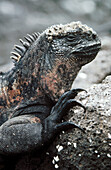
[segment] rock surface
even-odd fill
[[[56,169],[65,170],[82,170],[86,169],[91,170],[111,170],[111,76],[108,76],[103,82],[97,85],[93,85],[88,90],[87,88],[87,92],[82,92],[75,98],[85,105],[88,110],[84,114],[82,109],[78,107],[71,109],[68,115],[63,120],[70,120],[84,128],[86,132],[84,135],[80,130],[76,129],[71,130],[67,132],[62,132],[51,145],[48,149],[44,154],[39,153],[39,156],[35,155],[27,155],[22,157],[17,160],[16,165],[16,170],[47,170],[45,169],[52,170]]]

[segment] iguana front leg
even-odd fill
[[[79,126],[72,122],[66,122],[60,123],[61,120],[73,106],[79,106],[83,108],[85,113],[86,109],[85,106],[84,106],[80,103],[78,102],[74,99],[77,94],[82,91],[86,91],[83,89],[72,89],[74,90],[69,90],[71,91],[66,92],[61,96],[56,104],[52,109],[50,114],[44,121],[44,130],[43,132],[46,139],[50,141],[49,139],[53,138],[62,131],[65,131],[73,128],[77,128],[83,131],[84,132],[85,132],[84,129],[83,129]]]
[[[36,148],[37,149],[42,146],[42,132],[43,128],[39,118],[38,118],[33,115],[23,115],[21,116],[15,117],[9,120],[3,124],[0,128],[0,153],[3,154],[15,154],[20,153],[29,152],[32,150]]]
[[[36,149],[37,150],[44,146],[46,144],[50,143],[55,136],[63,130],[66,130],[74,128],[79,128],[80,130],[84,130],[72,122],[68,122],[60,123],[61,120],[63,116],[67,114],[67,111],[71,108],[76,105],[83,107],[85,111],[85,107],[73,99],[81,89],[76,89],[78,90],[72,90],[63,94],[60,98],[58,102],[56,104],[52,109],[50,114],[47,118],[42,121],[37,117],[36,118],[33,114],[31,115],[24,115],[15,117],[9,120],[3,124],[0,128],[0,153],[3,154],[14,154],[28,152],[32,151]]]

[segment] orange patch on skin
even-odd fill
[[[65,90],[63,89],[60,90],[61,96],[64,92],[65,94]]]
[[[32,74],[35,78],[36,74],[34,71]]]
[[[41,122],[39,118],[38,117],[34,117],[32,118],[31,119],[31,123],[40,123]]]
[[[58,78],[54,79],[54,73],[51,72],[49,73],[45,76],[41,76],[41,79],[42,83],[40,84],[42,84],[44,89],[46,90],[45,87],[46,89],[46,84],[50,92],[49,93],[51,92],[52,93],[54,98],[56,98],[57,90],[58,92],[57,86],[57,82],[60,81],[56,79]]]
[[[24,81],[23,84],[25,83],[28,87],[29,82],[27,81]]]
[[[36,90],[37,94],[36,99],[38,96],[42,96],[42,93],[40,89],[38,87]]]
[[[24,98],[21,96],[20,95],[20,90],[18,89],[14,89],[16,90],[9,90],[8,93],[8,98],[11,103],[15,103],[13,102],[15,101],[22,102],[20,101]]]
[[[3,109],[4,107],[5,106],[0,106],[0,109]]]
[[[12,98],[17,96],[20,95],[20,90],[16,89],[17,90],[9,90],[8,92],[9,100],[10,100],[14,99]]]
[[[24,97],[18,96],[17,96],[15,100],[17,101],[21,101],[23,98]]]
[[[54,65],[53,69],[44,75],[41,76],[41,83],[44,89],[46,90],[45,86],[46,87],[47,86],[49,91],[48,92],[48,93],[53,95],[51,96],[56,100],[57,100],[57,96],[61,96],[65,91],[62,86],[59,86],[57,85],[61,83],[62,85],[63,80],[61,78],[58,73],[58,68],[62,63],[63,65],[63,61],[59,61],[57,60]]]

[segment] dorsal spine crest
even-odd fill
[[[15,50],[11,52],[12,56],[9,57],[13,59],[15,63],[20,61],[20,60],[24,55],[29,48],[36,40],[40,34],[41,33],[36,33],[35,31],[32,35],[28,34],[26,34],[28,35],[24,37],[26,41],[25,41],[21,39],[19,39],[19,40],[22,45],[23,46],[16,45],[15,44],[13,50]]]

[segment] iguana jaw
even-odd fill
[[[101,43],[99,39],[98,40],[97,42],[93,42],[85,44],[81,45],[83,44],[80,45],[75,49],[71,51],[70,55],[72,55],[72,59],[73,57],[76,58],[77,61],[75,62],[77,62],[82,66],[90,62],[94,59],[101,48]]]

